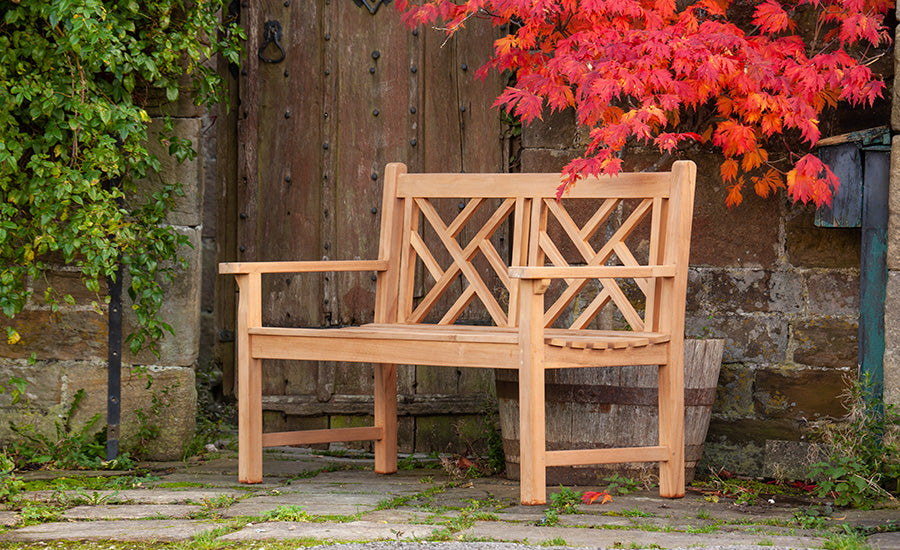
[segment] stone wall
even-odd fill
[[[189,264],[168,290],[159,316],[176,331],[160,342],[160,356],[147,351],[135,356],[123,349],[120,438],[123,451],[135,443],[140,422],[136,412],[140,410],[149,415],[147,421],[160,427],[160,436],[146,446],[147,457],[157,459],[180,459],[184,446],[194,435],[196,408],[195,368],[200,340],[200,272],[202,232],[203,165],[199,158],[179,164],[152,137],[148,146],[162,161],[161,171],[139,185],[139,193],[152,188],[161,178],[182,182],[185,192],[168,216],[168,222],[191,243],[180,252]],[[60,264],[49,276],[50,283],[60,292],[73,294],[75,305],[62,305],[56,314],[40,302],[43,285],[41,281],[30,282],[34,293],[25,310],[11,322],[3,318],[0,324],[12,324],[21,335],[21,341],[14,345],[0,342],[0,383],[5,383],[11,375],[27,379],[27,405],[11,406],[8,393],[0,396],[0,442],[9,441],[12,436],[8,423],[31,423],[50,434],[78,390],[85,389],[85,396],[75,416],[77,424],[98,413],[103,417],[96,428],[105,426],[107,395],[107,318],[104,306],[98,312],[91,303],[102,304],[107,291],[104,284],[97,296],[83,288],[77,270]],[[164,113],[173,116],[179,135],[197,144],[202,143],[203,112],[185,99],[178,103],[150,106],[147,111],[153,116],[150,133],[159,131]],[[123,291],[124,329],[126,336],[135,325],[127,293]],[[158,400],[164,414],[152,415],[154,397]],[[132,369],[137,366],[147,367],[142,374]],[[28,362],[33,353],[35,364]]]
[[[725,206],[725,191],[719,178],[719,157],[693,150],[683,155],[699,164],[691,254],[691,264],[686,317],[687,336],[723,338],[727,343],[705,453],[705,466],[758,475],[783,468],[787,450],[801,451],[811,421],[844,415],[840,394],[856,376],[858,347],[859,270],[861,230],[815,227],[813,208],[790,203],[784,196],[764,200],[749,192],[740,206],[730,209]],[[522,131],[521,171],[556,171],[581,151],[570,113],[556,114]],[[651,165],[659,156],[651,151],[626,155],[626,171]]]
[[[889,214],[887,247],[887,280],[885,314],[886,347],[884,358],[884,393],[885,401],[900,406],[900,136],[894,136],[892,144],[889,201]],[[893,133],[900,132],[900,90],[896,85],[893,89],[893,97],[890,121]],[[895,47],[895,72],[900,66],[900,55]],[[900,28],[898,28],[895,43],[900,37]],[[900,2],[898,2],[898,16],[900,16]]]

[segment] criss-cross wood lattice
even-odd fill
[[[400,289],[407,289],[401,307],[402,316],[411,323],[420,323],[432,312],[440,298],[448,293],[453,282],[459,277],[463,277],[467,283],[458,297],[443,315],[437,324],[446,325],[453,324],[476,297],[486,309],[496,326],[505,327],[510,326],[509,316],[472,263],[477,254],[482,254],[508,293],[511,289],[507,261],[502,258],[490,240],[501,225],[508,220],[516,204],[516,199],[504,199],[465,246],[460,245],[459,236],[463,230],[488,201],[482,198],[472,198],[448,226],[432,201],[426,198],[407,200],[406,207],[409,212],[405,226],[405,234],[408,241],[403,253]],[[435,282],[414,308],[411,297],[411,284],[417,256]],[[432,246],[441,245],[452,259],[451,265],[444,270],[418,230],[419,211],[434,233],[438,242]]]
[[[605,227],[611,215],[619,208],[623,201],[613,198],[604,200],[586,223],[581,227],[574,221],[562,203],[554,199],[542,199],[544,213],[536,236],[532,236],[533,257],[538,264],[546,261],[556,267],[570,267],[564,256],[548,234],[546,217],[552,216],[574,245],[586,266],[607,265],[615,255],[620,265],[634,267],[641,265],[625,242],[652,210],[660,207],[660,201],[646,198],[636,205],[628,216],[598,250],[594,249],[590,241],[601,227]],[[613,303],[634,331],[643,331],[647,329],[645,321],[635,308],[614,278],[599,278],[600,290],[569,326],[573,329],[585,329],[607,304]],[[545,312],[545,326],[551,326],[589,283],[589,279],[565,279],[566,288]],[[645,297],[645,314],[647,319],[653,319],[654,289],[651,279],[638,277],[633,279]],[[651,228],[651,246],[648,264],[657,263],[659,249],[658,224]]]

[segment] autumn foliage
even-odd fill
[[[728,189],[727,204],[740,204],[747,186],[763,197],[784,186],[795,201],[829,204],[838,178],[810,151],[820,138],[819,119],[823,110],[844,101],[854,105],[870,105],[883,93],[884,83],[867,65],[890,40],[882,17],[894,3],[886,0],[747,0],[740,3],[727,0],[397,0],[408,24],[434,24],[453,34],[474,17],[489,17],[495,26],[507,25],[508,33],[495,41],[493,58],[479,71],[514,71],[516,81],[502,92],[495,103],[529,123],[547,111],[574,108],[578,124],[589,130],[589,143],[584,155],[568,164],[563,171],[567,187],[583,176],[621,171],[623,149],[629,144],[652,144],[665,154],[693,142],[712,145],[724,155],[720,174]]]

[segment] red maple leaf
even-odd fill
[[[593,503],[599,499],[601,505],[611,501],[612,497],[605,491],[600,492],[592,491],[587,491],[581,496],[582,503],[588,505]]]

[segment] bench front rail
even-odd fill
[[[408,174],[403,164],[389,164],[386,170],[378,260],[224,263],[219,272],[235,274],[239,290],[236,334],[239,414],[239,481],[261,483],[263,447],[365,440],[375,441],[375,471],[388,474],[397,470],[397,364],[513,369],[519,372],[521,495],[522,504],[546,503],[546,467],[626,462],[659,462],[661,497],[684,496],[684,421],[683,356],[684,311],[695,173],[694,163],[679,160],[668,173],[627,174],[582,180],[562,200],[556,200],[559,174]],[[544,377],[545,369],[628,366],[659,365],[659,443],[649,447],[546,450]],[[262,433],[262,359],[357,362],[374,364],[374,425],[367,427]],[[377,273],[374,324],[337,328],[291,328],[262,326],[262,275],[273,273],[339,272],[345,270]],[[474,309],[491,319],[493,326],[460,325],[459,320]],[[497,237],[499,228],[509,228],[509,248]],[[457,210],[442,204],[451,199]]]

